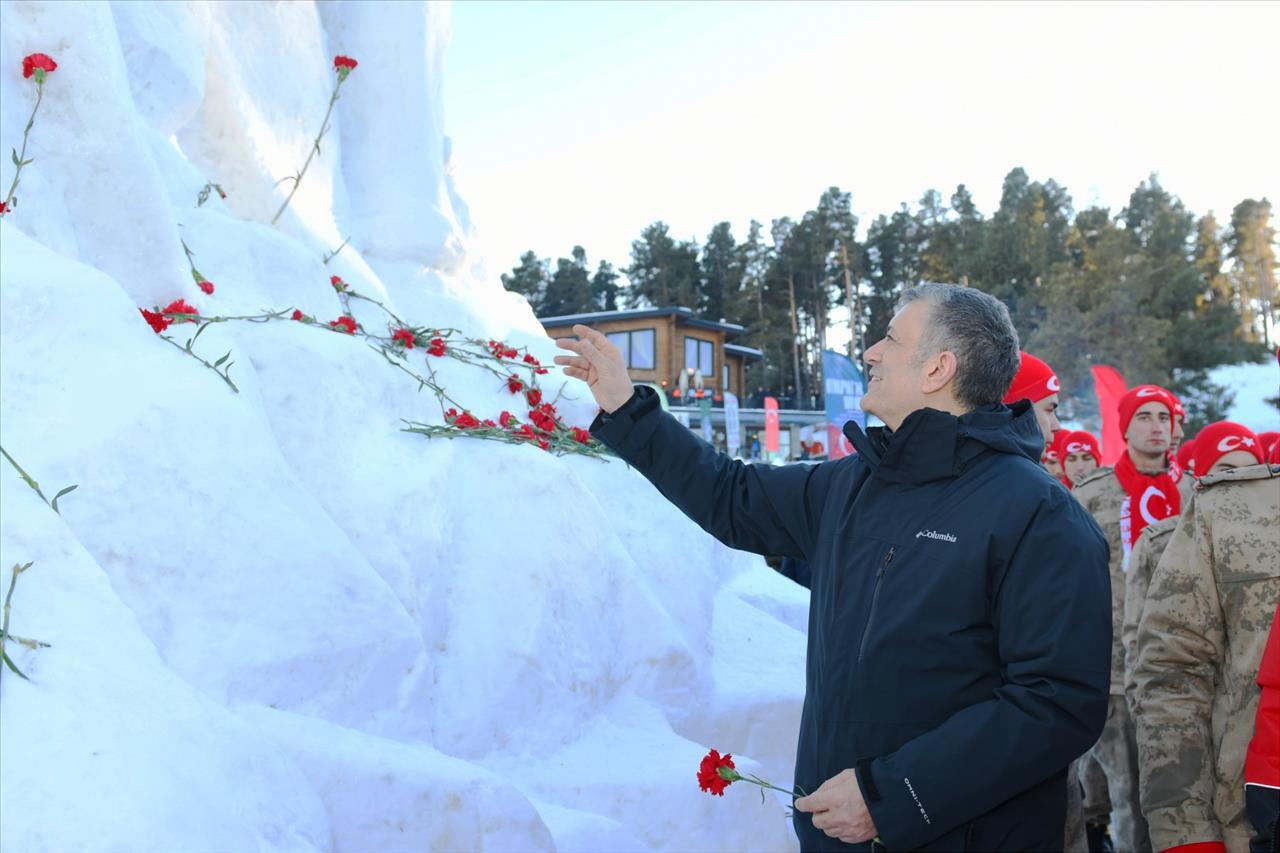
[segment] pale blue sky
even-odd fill
[[[681,238],[702,240],[715,222],[728,218],[740,240],[749,220],[801,215],[833,183],[850,192],[862,225],[935,187],[948,197],[958,182],[967,183],[984,215],[996,206],[1004,173],[1020,164],[1036,179],[1056,178],[1071,191],[1077,210],[1097,202],[1120,210],[1134,186],[1152,171],[1197,214],[1212,209],[1224,223],[1236,201],[1252,194],[1280,202],[1279,53],[1280,3],[1013,4],[681,2],[509,2],[456,0],[445,66],[445,126],[453,139],[460,191],[470,204],[491,275],[508,270],[526,248],[550,257],[567,256],[573,244],[583,244],[593,265],[602,257],[625,266],[630,242],[648,222],[664,218]]]

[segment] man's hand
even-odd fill
[[[879,834],[868,810],[853,770],[847,769],[825,782],[811,795],[796,799],[794,805],[797,810],[812,813],[813,826],[829,836],[851,844],[863,842],[875,838]]]
[[[572,327],[578,340],[565,338],[555,341],[558,347],[572,351],[575,356],[557,355],[554,359],[555,364],[564,366],[565,375],[585,381],[602,410],[610,415],[630,399],[634,391],[623,356],[616,346],[603,334],[584,325],[577,324]]]

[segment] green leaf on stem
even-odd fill
[[[51,507],[55,512],[59,512],[58,507],[58,501],[62,496],[66,495],[78,488],[78,483],[64,488],[57,493],[52,500]]]

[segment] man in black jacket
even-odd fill
[[[866,352],[870,380],[862,406],[887,424],[864,433],[852,422],[843,428],[858,454],[816,465],[750,466],[720,454],[662,411],[650,389],[632,387],[622,358],[605,336],[582,325],[557,345],[574,353],[555,358],[568,375],[585,380],[602,409],[591,430],[691,518],[731,548],[807,559],[811,592],[805,696],[794,783],[811,794],[795,801],[795,829],[804,850],[887,849],[1060,850],[1064,826],[1066,768],[1102,731],[1107,706],[1111,624],[1107,544],[1092,518],[1038,464],[1044,442],[1029,403],[1000,403],[1019,365],[1018,339],[1003,304],[978,290],[927,284],[905,292],[884,339]]]

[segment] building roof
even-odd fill
[[[734,355],[750,361],[757,360],[763,360],[765,356],[763,351],[758,349],[740,345],[725,343],[724,348],[726,355]]]
[[[736,336],[746,330],[742,325],[708,320],[696,317],[691,309],[682,307],[640,309],[594,312],[538,318],[540,323],[547,328],[568,326],[578,323],[589,324],[593,322],[640,319],[671,316],[675,316],[678,323],[704,329],[724,331],[727,336]]]

